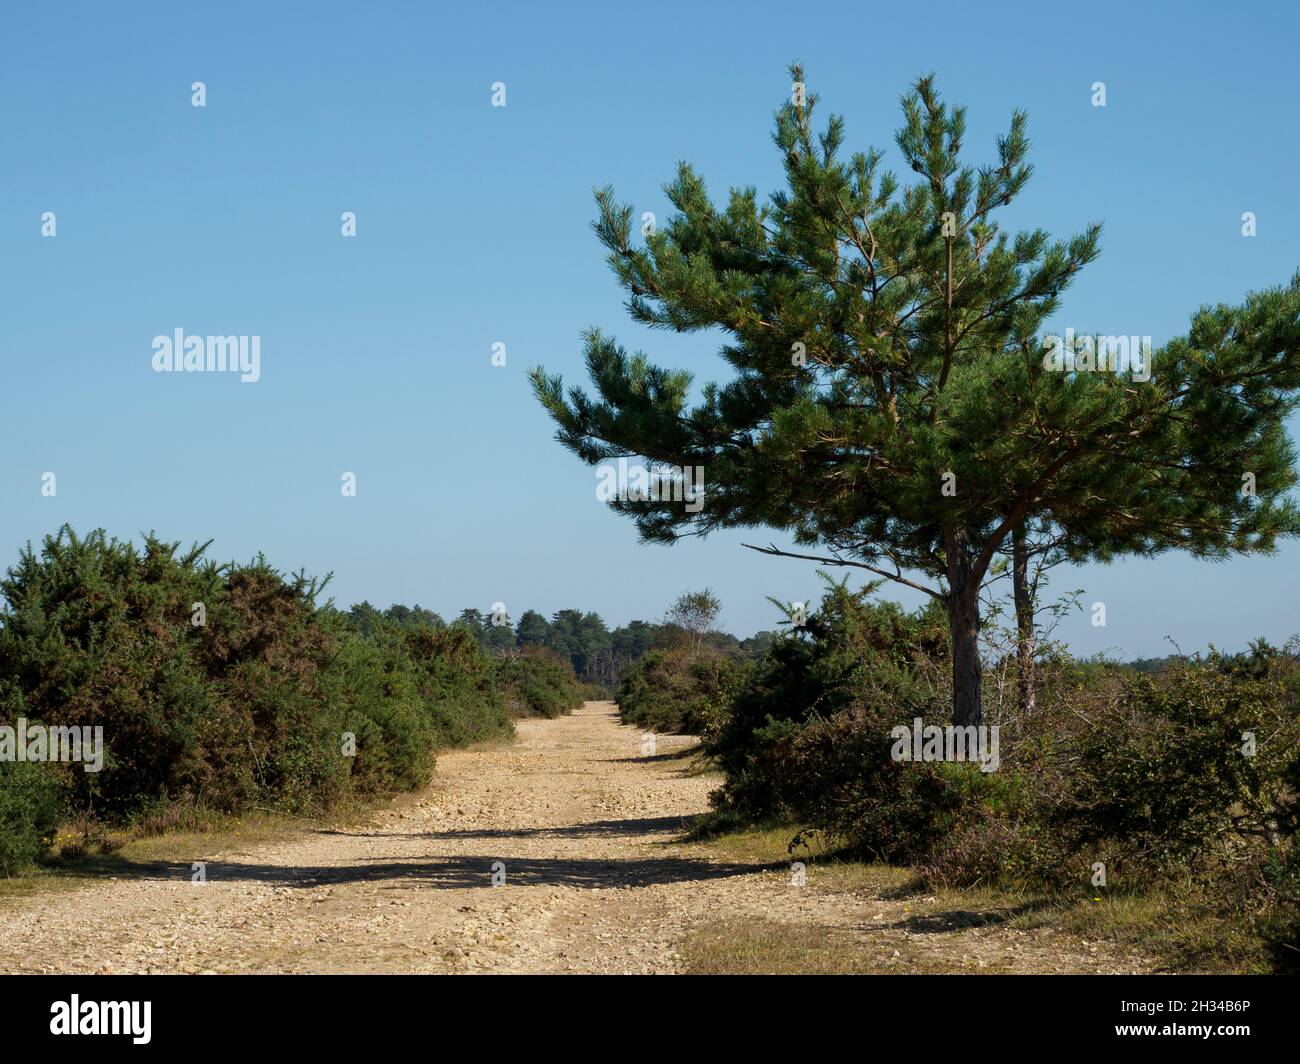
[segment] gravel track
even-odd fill
[[[672,757],[692,740],[659,736],[657,757],[642,756],[640,731],[620,725],[612,702],[590,702],[567,718],[519,721],[514,745],[442,754],[431,788],[377,812],[364,827],[307,830],[242,853],[192,855],[206,864],[207,883],[194,885],[189,861],[150,867],[136,877],[98,880],[86,888],[0,900],[0,972],[224,973],[237,972],[531,972],[674,973],[683,969],[678,947],[688,930],[720,920],[754,917],[844,932],[884,970],[905,971],[922,950],[926,969],[1067,972],[1138,972],[1142,962],[1061,935],[985,926],[917,927],[900,902],[866,892],[817,890],[813,868],[806,888],[793,887],[788,870],[730,861],[710,847],[677,842],[687,819],[704,810],[717,778],[692,772],[690,758]],[[504,885],[493,886],[494,861],[504,864]]]

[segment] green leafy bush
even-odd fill
[[[494,683],[491,661],[482,653],[472,633],[459,625],[444,628],[418,627],[406,630],[405,643],[408,658],[413,664],[417,692],[433,718],[436,747],[455,747],[507,736],[513,732],[512,721],[502,698]]]
[[[7,877],[19,872],[32,863],[46,851],[65,812],[59,786],[49,767],[38,763],[0,761],[0,872]]]
[[[884,786],[894,770],[878,776],[879,743],[884,743],[884,759],[889,760],[889,728],[919,716],[935,718],[944,711],[946,623],[934,610],[911,616],[894,604],[871,601],[874,584],[852,592],[844,583],[829,582],[819,609],[775,639],[734,692],[718,731],[706,745],[727,776],[714,805],[755,818],[812,818],[811,827],[830,828],[812,814],[812,805],[839,802],[838,791],[825,792],[832,778],[857,779],[855,793],[863,797],[860,782],[871,779]],[[843,743],[846,748],[830,751],[835,763],[822,769],[806,763],[812,749]],[[866,758],[871,764],[853,765],[853,758]]]
[[[750,770],[765,779],[766,815],[829,835],[843,847],[870,858],[899,862],[923,859],[937,840],[946,836],[978,801],[987,781],[976,765],[893,761],[890,728],[901,722],[894,714],[876,707],[856,706],[825,718],[815,718],[797,729],[782,721],[762,730]]]
[[[1239,675],[1227,668],[1182,665],[1166,670],[1157,680],[1140,675],[1130,680],[1122,696],[1096,707],[1081,706],[1086,724],[1059,742],[1056,756],[1063,778],[1045,817],[1050,827],[1063,833],[1075,848],[1114,851],[1117,860],[1158,864],[1187,860],[1231,835],[1266,838],[1273,829],[1286,793],[1283,771],[1300,738],[1293,712],[1278,681]]]
[[[499,659],[494,662],[494,678],[501,691],[508,710],[513,717],[531,716],[553,718],[569,713],[582,705],[586,693],[585,686],[580,684],[568,660],[540,647],[532,647]]]
[[[637,661],[626,673],[617,695],[621,719],[626,723],[661,732],[700,735],[711,735],[720,725],[733,692],[744,672],[746,665],[735,657],[706,645],[695,648],[683,646],[650,651]]]
[[[287,578],[259,557],[247,565],[211,563],[200,545],[186,551],[148,535],[139,549],[98,531],[82,538],[66,527],[45,540],[39,553],[28,547],[0,584],[5,603],[0,619],[0,709],[0,724],[22,713],[51,725],[103,726],[106,752],[103,771],[61,773],[70,808],[122,820],[175,803],[232,811],[258,804],[299,811],[322,810],[352,797],[421,786],[431,777],[437,749],[510,733],[511,722],[487,661],[467,632],[379,617],[361,622],[315,601],[322,585],[299,574]]]

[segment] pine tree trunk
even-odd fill
[[[1013,593],[1017,625],[1017,674],[1019,707],[1023,715],[1033,713],[1036,707],[1036,652],[1035,605],[1028,584],[1028,551],[1024,529],[1020,527],[1013,532]]]
[[[965,533],[960,531],[946,531],[945,538],[949,587],[948,606],[952,652],[952,724],[959,726],[979,726],[982,720],[982,674],[979,647],[980,620],[979,591],[982,574],[972,572]]]

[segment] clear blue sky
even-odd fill
[[[594,324],[703,380],[720,372],[713,338],[652,335],[631,325],[589,225],[593,186],[609,183],[638,209],[667,213],[661,189],[679,158],[694,160],[718,196],[734,183],[776,189],[780,162],[769,140],[771,114],[789,91],[785,65],[800,58],[825,107],[847,116],[849,147],[892,147],[900,94],[920,72],[935,70],[946,98],[969,106],[967,148],[982,162],[1016,106],[1028,109],[1036,174],[1010,222],[1066,236],[1103,220],[1103,253],[1067,295],[1059,325],[1168,339],[1198,306],[1288,280],[1300,263],[1297,10],[1294,4],[865,5],[729,4],[5,4],[0,20],[0,359],[0,562],[60,524],[214,541],[216,556],[246,558],[261,548],[280,567],[334,572],[338,601],[417,602],[446,614],[503,600],[509,609],[594,608],[612,624],[657,617],[680,590],[710,584],[722,597],[725,626],[743,636],[777,619],[765,596],[808,599],[819,587],[810,565],[743,551],[748,532],[650,547],[595,499],[595,474],[559,447],[524,377],[534,363],[581,378],[579,331]],[[1273,557],[1211,565],[1176,556],[1062,573],[1056,581],[1108,604],[1105,630],[1080,616],[1061,631],[1079,653],[1164,654],[1169,633],[1187,649],[1300,630],[1300,543]],[[152,338],[181,327],[188,333],[261,335],[261,381],[151,371]],[[359,236],[340,237],[340,213],[356,211]],[[1242,238],[1239,217],[1256,212],[1259,236]],[[40,237],[43,211],[57,213],[57,237]],[[1107,107],[1090,106],[1091,83],[1106,82]],[[41,497],[41,473],[57,473],[57,497]],[[207,108],[191,107],[192,82],[206,82]],[[358,474],[357,497],[340,495],[342,472]],[[494,81],[507,84],[507,107],[489,105]],[[489,364],[495,341],[507,343],[507,367]]]

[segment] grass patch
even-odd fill
[[[796,926],[769,919],[735,918],[715,922],[691,932],[678,950],[688,974],[869,974],[887,970],[858,946],[852,933],[838,928]]]
[[[711,922],[688,933],[678,950],[687,974],[714,975],[810,975],[939,974],[970,971],[985,974],[1004,974],[1012,970],[1001,963],[980,962],[973,956],[961,957],[932,949],[930,943],[910,940],[905,935],[871,936],[854,928],[789,923],[765,917],[732,918]]]
[[[1153,959],[1159,970],[1183,972],[1264,973],[1271,967],[1248,923],[1216,913],[1201,889],[1191,882],[1163,884],[1159,891],[1138,892],[1023,893],[989,887],[929,890],[919,875],[911,869],[853,859],[833,837],[799,833],[794,826],[770,823],[737,829],[728,817],[710,813],[698,821],[689,838],[722,859],[780,869],[803,861],[809,890],[861,895],[864,919],[857,928],[786,922],[764,917],[729,918],[707,923],[688,934],[680,949],[687,971],[700,973],[847,974],[960,971],[999,972],[1009,970],[994,957],[986,956],[982,965],[948,949],[945,956],[926,949],[927,934],[997,927],[1028,933],[1046,929],[1081,943],[1108,944],[1121,954],[1139,953]],[[866,930],[873,903],[892,903],[888,929]]]
[[[920,878],[910,870],[879,863],[868,863],[845,856],[843,848],[837,840],[817,834],[801,833],[789,825],[769,824],[719,834],[720,825],[706,816],[692,830],[690,838],[700,841],[721,858],[731,861],[778,866],[798,861],[805,864],[809,883],[815,882],[818,889],[834,891],[871,892],[896,897],[921,891]]]
[[[1053,914],[1054,926],[1092,941],[1106,941],[1139,949],[1159,959],[1167,970],[1188,974],[1269,974],[1276,970],[1248,914],[1223,911],[1206,889],[1189,881],[1165,884],[1159,892],[1107,894],[1100,902],[1079,899],[1070,904],[1061,901]]]

